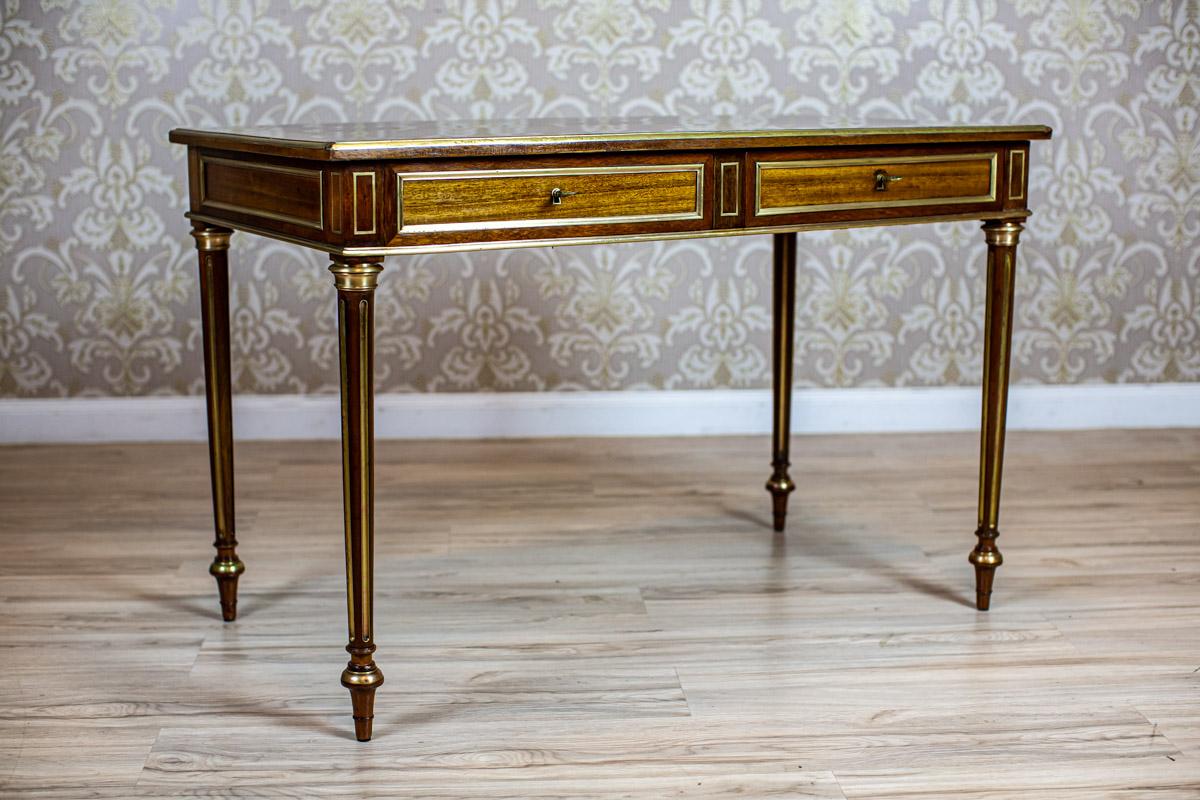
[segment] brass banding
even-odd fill
[[[1016,149],[1009,152],[1008,200],[1025,200],[1026,170],[1026,150]],[[1014,192],[1014,186],[1019,185],[1019,192]]]
[[[210,131],[182,128],[172,130],[173,142],[199,137],[245,149],[265,147],[283,147],[314,151],[314,157],[341,160],[372,157],[377,151],[413,149],[422,151],[496,147],[558,147],[568,150],[574,145],[591,146],[612,142],[694,142],[698,145],[725,140],[754,140],[759,143],[770,140],[837,139],[859,139],[864,137],[945,137],[991,135],[1001,138],[1048,138],[1052,130],[1044,124],[961,126],[881,126],[835,130],[824,128],[740,129],[681,131],[646,131],[529,135],[515,135],[403,138],[339,141],[324,139],[298,139],[285,136],[275,137],[251,133]]]
[[[363,172],[353,172],[352,177],[352,192],[353,204],[352,208],[353,226],[354,235],[375,234],[377,229],[376,216],[377,203],[376,188],[376,174],[373,170]],[[359,201],[358,184],[359,178],[370,178],[371,196],[370,212],[371,224],[370,228],[364,229],[359,227]]]
[[[837,135],[847,137],[979,134],[981,126],[929,126],[925,127],[885,127],[848,129],[842,133],[820,128],[807,129],[645,132],[496,137],[476,137],[370,140],[323,143],[319,145],[336,154],[384,149],[419,148],[446,148],[480,146],[563,145],[618,141],[702,141],[728,139],[782,139],[827,138]],[[1045,125],[1002,125],[983,128],[989,133],[1045,135],[1051,130]],[[259,142],[275,140],[246,136],[248,140]],[[240,134],[224,134],[228,138],[238,140]],[[311,142],[299,142],[304,146],[312,146]]]
[[[799,223],[768,226],[691,231],[671,231],[641,234],[622,234],[609,236],[571,237],[415,245],[345,247],[288,235],[281,232],[188,211],[188,219],[232,226],[237,229],[323,251],[340,257],[371,258],[399,255],[456,252],[533,247],[553,247],[564,246],[755,235],[794,231],[817,231],[851,229],[874,226],[980,220],[983,215],[978,212],[907,217],[883,220],[876,219],[854,220],[835,223]],[[1026,209],[1012,209],[999,212],[987,212],[989,217],[1023,219],[1032,213]]]
[[[725,162],[720,164],[720,200],[719,213],[721,217],[738,217],[741,193],[740,180],[740,162]],[[732,194],[733,200],[733,208],[726,208],[725,199],[729,193],[726,189],[732,182],[733,190]]]

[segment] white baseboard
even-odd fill
[[[722,435],[770,433],[771,393],[762,390],[665,391],[474,394],[396,394],[379,396],[376,401],[376,433],[379,438],[509,438],[513,437]],[[132,398],[0,399],[0,443],[204,440],[206,433],[205,407],[200,397],[136,397]],[[1008,424],[1010,429],[1050,429],[1200,427],[1200,383],[1136,385],[1015,386],[1010,393]],[[942,431],[973,430],[979,426],[979,389],[971,387],[919,388],[796,389],[791,422],[795,433]],[[240,439],[326,439],[340,436],[339,399],[335,396],[263,395],[234,398],[235,436]]]

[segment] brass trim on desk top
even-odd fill
[[[966,134],[996,134],[1027,133],[1033,135],[1049,135],[1050,127],[1042,125],[1023,126],[1019,125],[1003,126],[948,126],[877,128],[765,130],[689,131],[668,132],[553,135],[525,137],[472,137],[437,139],[397,139],[393,140],[330,142],[323,145],[331,152],[352,152],[368,150],[416,148],[446,148],[507,145],[511,146],[638,141],[653,142],[671,140],[697,141],[739,139],[802,138],[898,136],[911,136],[915,137]],[[237,140],[239,134],[221,134]]]
[[[993,211],[916,217],[879,218],[832,223],[806,223],[769,226],[606,236],[576,237],[424,245],[343,247],[304,239],[249,225],[193,212],[185,213],[187,218],[260,235],[345,257],[379,257],[454,252],[462,252],[516,248],[568,246],[752,235],[788,232],[839,230],[867,227],[962,221],[1005,220],[1023,220],[1033,213],[1025,208]]]
[[[196,147],[260,151],[273,149],[294,150],[290,157],[336,160],[403,158],[419,154],[438,156],[477,154],[498,155],[497,150],[524,150],[542,153],[593,152],[607,143],[628,143],[627,149],[644,149],[634,145],[671,142],[681,149],[695,149],[717,141],[725,147],[771,147],[773,143],[804,141],[840,145],[854,140],[901,139],[927,144],[936,141],[1004,141],[1050,139],[1052,131],[1047,125],[923,125],[919,126],[885,125],[872,127],[815,127],[700,130],[631,130],[596,133],[579,132],[535,135],[516,134],[408,137],[334,140],[314,133],[312,139],[288,137],[288,126],[279,126],[280,135],[275,137],[261,133],[177,128],[169,132],[170,141]]]
[[[352,200],[352,229],[354,235],[368,235],[377,233],[377,206],[376,175],[375,170],[369,171],[353,171],[351,178]],[[359,224],[358,181],[359,177],[370,177],[371,199],[370,211],[371,225],[369,229],[360,229]]]
[[[1008,200],[1025,200],[1027,179],[1026,172],[1026,150],[1017,148],[1009,151]],[[1014,188],[1017,184],[1019,178],[1020,193],[1014,193]],[[1016,167],[1018,155],[1020,159],[1020,168]]]

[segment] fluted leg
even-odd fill
[[[238,578],[245,568],[236,553],[231,398],[228,279],[228,249],[232,230],[196,222],[192,232],[199,254],[201,311],[210,466],[214,519],[216,555],[209,570],[217,582],[223,619],[228,622],[236,618]]]
[[[995,570],[1004,560],[996,545],[1004,445],[1012,327],[1016,248],[1022,225],[1014,221],[990,220],[983,227],[988,247],[984,341],[983,390],[977,543],[968,560],[975,566],[978,610],[985,611],[989,609]]]
[[[372,658],[376,647],[372,632],[373,522],[373,323],[374,293],[382,267],[380,263],[337,260],[330,267],[337,288],[341,387],[344,512],[346,552],[349,643],[346,648],[351,657],[341,676],[341,682],[351,693],[356,739],[367,742],[372,736],[373,707],[375,691],[385,678]]]
[[[793,373],[796,248],[796,233],[791,232],[774,234],[773,266],[773,441],[772,474],[765,486],[772,496],[774,531],[784,531],[788,499],[795,486],[789,475],[790,414]]]

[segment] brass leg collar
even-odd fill
[[[191,236],[195,239],[197,249],[202,252],[228,250],[232,231],[225,229],[207,229],[192,229]]]
[[[344,670],[341,676],[341,682],[344,687],[352,690],[358,688],[373,688],[381,685],[385,680],[382,672],[377,665],[372,664],[365,668],[351,663]]]
[[[1020,234],[1024,227],[1021,223],[1011,220],[991,220],[986,222],[982,226],[987,244],[995,246],[1006,246],[1013,247],[1017,245]]]
[[[225,560],[218,558],[211,563],[209,570],[210,574],[216,577],[229,576],[236,577],[245,572],[244,563],[237,559],[231,560]]]
[[[772,476],[766,483],[766,489],[774,494],[789,493],[795,490],[796,486],[794,482],[786,474],[781,476]]]
[[[773,518],[773,527],[775,531],[782,532],[785,526],[789,494],[797,488],[795,484],[787,473],[787,464],[776,464],[773,474],[766,483],[765,488],[772,494]]]
[[[970,553],[968,558],[969,562],[978,567],[987,567],[994,568],[1003,564],[1003,557],[999,550],[982,550],[976,549]]]
[[[376,289],[378,282],[378,277],[383,268],[380,263],[359,263],[335,262],[328,267],[333,274],[336,288],[341,291],[372,291]]]

